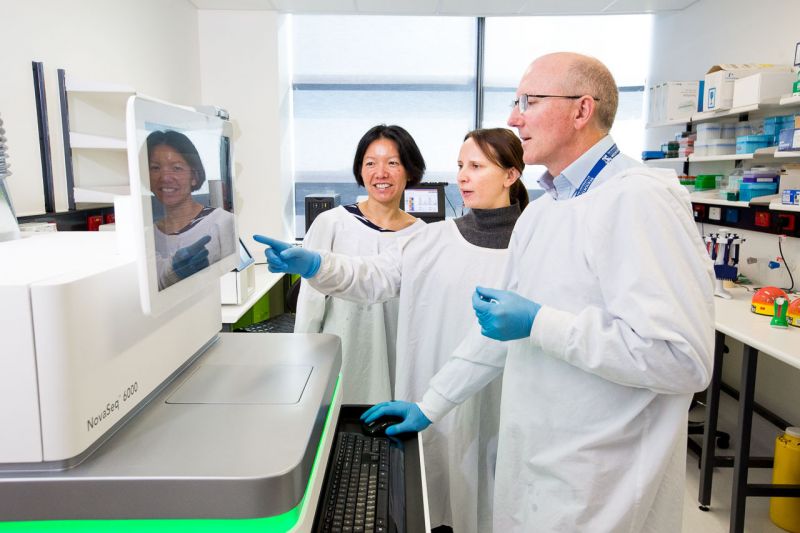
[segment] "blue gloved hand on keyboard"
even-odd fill
[[[425,429],[432,423],[423,413],[416,403],[401,401],[393,401],[389,402],[383,402],[375,405],[363,413],[360,418],[366,423],[370,423],[377,419],[387,415],[391,415],[401,417],[404,421],[388,427],[384,433],[388,436],[393,436],[402,433],[419,432]]]

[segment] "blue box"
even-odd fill
[[[776,194],[778,191],[778,183],[741,183],[739,191],[739,201],[749,201],[753,198],[761,196]]]
[[[774,136],[765,134],[763,135],[751,135],[741,136],[736,138],[736,154],[743,154],[754,153],[757,149],[769,147],[774,141]]]
[[[796,129],[781,129],[779,136],[778,151],[793,151],[800,150],[800,145],[794,145],[794,140],[795,136],[800,137],[800,130]]]
[[[782,205],[800,205],[800,190],[796,189],[785,189],[782,194]]]

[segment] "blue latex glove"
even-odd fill
[[[481,333],[485,336],[497,340],[506,341],[529,337],[536,316],[541,306],[537,303],[527,299],[512,291],[476,287],[472,300],[474,310],[481,326]]]
[[[172,266],[173,270],[178,277],[183,279],[209,266],[209,252],[205,245],[212,240],[207,234],[192,244],[177,250],[172,259]]]
[[[383,402],[375,405],[363,413],[360,418],[366,423],[370,423],[379,418],[386,415],[392,415],[402,417],[404,421],[388,427],[385,431],[386,436],[393,436],[402,433],[419,432],[425,429],[432,423],[422,412],[416,403],[401,401],[392,401],[390,402]]]
[[[270,272],[299,274],[304,278],[310,278],[314,276],[320,268],[321,262],[321,257],[319,253],[304,249],[285,242],[260,235],[253,235],[255,241],[270,246],[265,251],[268,264],[268,268]]]

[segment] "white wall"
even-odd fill
[[[709,67],[721,63],[766,63],[789,64],[793,62],[795,46],[800,39],[800,2],[793,0],[701,0],[683,11],[656,15],[654,19],[651,69],[647,84],[665,81],[702,79]],[[758,373],[757,400],[796,425],[800,424],[800,371],[762,355]],[[788,288],[789,278],[785,268],[773,272],[758,264],[746,266],[744,258],[748,256],[775,259],[778,253],[777,236],[743,230],[742,235],[748,240],[742,245],[740,271],[759,285],[777,285]],[[730,343],[732,354],[726,357],[722,379],[738,388],[741,348],[739,343]],[[788,238],[783,244],[783,250],[794,276],[796,289],[800,283],[800,239]],[[679,128],[658,128],[647,131],[646,146],[656,147]],[[725,169],[713,164],[702,169],[714,172]],[[706,224],[703,229],[707,232],[720,226]],[[695,163],[689,171],[702,172]]]
[[[67,209],[61,120],[56,69],[63,68],[72,79],[123,84],[134,87],[139,92],[177,103],[194,104],[200,102],[200,65],[198,53],[197,10],[188,0],[139,0],[135,2],[98,0],[0,0],[3,48],[0,56],[0,112],[5,123],[9,159],[13,175],[7,180],[18,215],[44,213],[41,167],[31,64],[34,60],[44,62],[57,210]]]
[[[253,233],[261,233],[280,238],[292,239],[290,230],[294,203],[292,182],[290,121],[291,117],[291,77],[288,66],[290,57],[288,48],[291,16],[265,11],[234,11],[200,10],[198,14],[200,34],[200,57],[203,101],[223,107],[229,111],[234,128],[237,193],[236,201],[240,234],[250,249],[259,252],[264,249],[250,238]]]

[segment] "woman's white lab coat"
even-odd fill
[[[324,295],[313,288],[304,279],[298,297],[295,333],[331,333],[339,336],[342,341],[342,401],[346,404],[371,404],[392,399],[392,377],[394,372],[398,311],[398,299],[394,298],[376,304],[358,303]],[[425,223],[418,219],[410,226],[397,232],[381,232],[367,226],[344,208],[340,206],[317,216],[304,239],[304,247],[318,252],[327,251],[348,255],[375,255],[392,244],[397,238],[410,235],[424,227]]]
[[[452,220],[427,225],[411,237],[398,239],[397,244],[378,257],[351,258],[324,254],[320,272],[309,282],[325,292],[360,301],[379,301],[399,294],[400,308],[398,327],[395,399],[416,400],[426,390],[429,382],[470,329],[477,323],[471,308],[471,297],[476,285],[496,285],[501,281],[509,250],[477,247],[465,240]],[[499,412],[500,381],[496,380],[493,384],[461,406],[450,416],[422,434],[424,447],[431,525],[449,524],[460,533],[480,532],[490,528],[492,493]]]
[[[529,337],[505,344],[482,337],[476,327],[433,381],[419,406],[434,422],[452,407],[504,370],[494,512],[494,532],[680,532],[685,464],[687,413],[691,394],[706,387],[710,376],[714,332],[713,309],[713,270],[690,212],[689,196],[674,180],[642,167],[621,173],[579,197],[558,202],[546,195],[534,202],[519,219],[511,240],[509,269],[504,286],[542,304]]]

